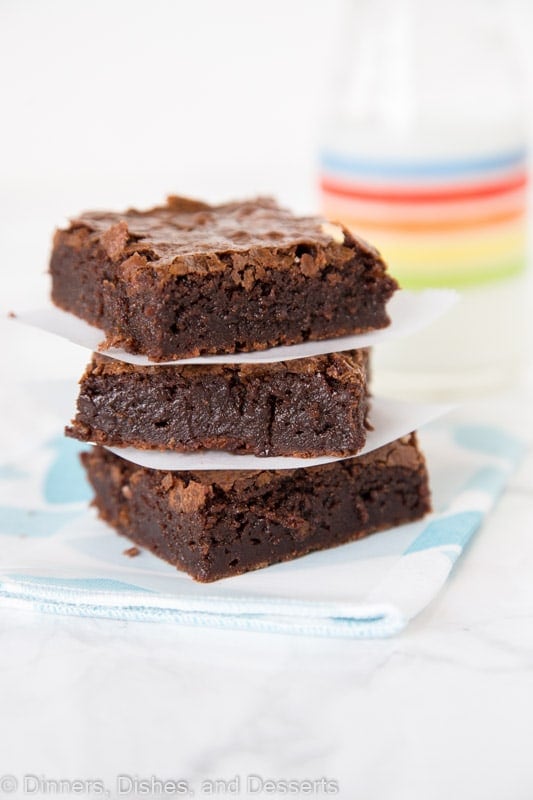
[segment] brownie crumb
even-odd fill
[[[140,549],[135,546],[133,546],[123,551],[123,554],[131,558],[136,557],[141,553]]]

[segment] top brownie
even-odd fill
[[[51,260],[52,298],[56,304],[106,331],[106,346],[118,346],[158,361],[220,353],[233,353],[346,335],[385,327],[389,322],[384,305],[397,287],[376,250],[340,226],[317,217],[298,217],[266,198],[212,206],[186,198],[170,197],[166,205],[145,211],[129,210],[123,213],[90,212],[72,221],[68,228],[56,232]]]

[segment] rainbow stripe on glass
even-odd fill
[[[322,154],[320,183],[323,214],[332,220],[340,222],[378,247],[403,286],[410,288],[447,286],[462,287],[505,278],[523,271],[526,264],[526,222],[528,171],[528,155],[525,147],[481,157],[408,159],[357,158],[326,151]]]

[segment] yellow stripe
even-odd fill
[[[422,269],[427,269],[435,265],[445,265],[457,261],[467,263],[474,262],[493,261],[503,258],[507,259],[524,253],[526,246],[526,235],[522,230],[513,234],[507,234],[497,237],[479,237],[473,238],[469,241],[453,242],[447,241],[443,238],[441,242],[430,243],[412,239],[411,243],[401,243],[398,239],[374,238],[373,243],[381,252],[385,259],[394,264],[404,263],[412,267],[418,266]]]

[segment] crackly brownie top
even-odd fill
[[[69,237],[69,246],[101,245],[111,261],[123,261],[134,257],[159,268],[171,268],[173,273],[206,272],[224,269],[224,260],[210,257],[222,253],[248,254],[274,250],[278,259],[272,266],[284,266],[279,256],[284,250],[302,247],[296,254],[301,271],[312,270],[325,266],[332,253],[341,262],[353,257],[353,250],[355,246],[371,260],[379,259],[379,254],[367,243],[355,238],[341,226],[313,216],[299,217],[279,206],[271,198],[258,198],[246,201],[212,205],[185,198],[170,196],[165,205],[143,211],[131,209],[122,213],[108,212],[88,212],[71,221],[70,229],[58,233]],[[306,247],[314,248],[312,258]],[[323,254],[323,259],[317,258],[317,252]],[[290,262],[294,265],[294,252]]]

